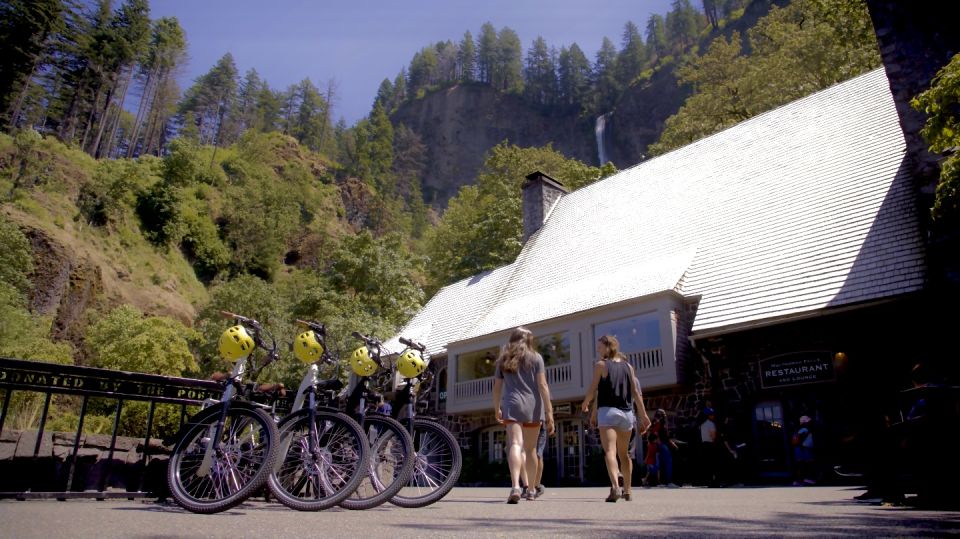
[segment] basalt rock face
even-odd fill
[[[34,269],[31,278],[33,285],[30,296],[30,309],[38,314],[53,316],[52,337],[57,340],[66,340],[72,342],[77,350],[82,350],[82,341],[86,325],[86,310],[97,305],[103,295],[103,281],[100,267],[91,261],[78,256],[39,229],[24,229],[25,234],[30,241],[34,262]]]
[[[579,116],[575,113],[550,113],[542,112],[516,95],[500,93],[485,85],[470,84],[454,86],[432,92],[421,98],[405,103],[390,117],[394,125],[403,124],[416,133],[428,149],[427,171],[423,181],[422,191],[427,202],[435,207],[444,207],[448,199],[456,194],[461,186],[474,183],[489,149],[504,141],[522,147],[539,147],[552,143],[554,149],[571,158],[595,165],[598,159],[594,133],[594,119]]]
[[[489,149],[504,141],[522,147],[540,147],[549,144],[563,155],[599,167],[597,137],[595,132],[596,118],[584,116],[578,113],[539,109],[519,96],[498,92],[485,85],[469,84],[438,90],[404,104],[390,117],[394,126],[404,125],[417,134],[427,149],[428,156],[422,191],[428,204],[440,209],[465,185],[474,184]],[[605,149],[609,160],[622,170],[645,159],[646,147],[657,140],[667,118],[678,110],[687,93],[678,87],[670,69],[647,80],[627,89],[609,116],[605,138]]]
[[[679,110],[690,92],[689,88],[679,86],[672,69],[662,69],[655,72],[649,80],[636,83],[625,91],[608,119],[606,136],[609,159],[620,169],[628,168],[648,158],[649,154],[647,147],[658,140],[663,130],[665,121]]]

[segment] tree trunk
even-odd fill
[[[18,96],[9,113],[9,125],[12,127],[17,127],[17,117],[19,116],[22,105],[32,80],[38,68],[41,54],[37,54],[30,72],[28,76],[24,80]]]
[[[93,142],[89,153],[91,156],[98,157],[102,138],[107,124],[110,118],[110,111],[114,95],[116,91],[118,79],[112,75],[110,79],[102,115],[101,114],[96,136]]]
[[[105,142],[105,148],[101,155],[105,157],[110,157],[115,145],[117,132],[122,115],[125,101],[133,75],[134,66],[131,66],[122,84],[122,88],[116,113],[113,120],[109,136]]]
[[[147,110],[147,104],[150,99],[150,95],[152,91],[152,85],[156,76],[159,66],[155,66],[147,75],[144,83],[136,118],[134,124],[134,129],[129,139],[130,141],[127,151],[126,158],[132,158],[137,146],[137,140],[141,131],[141,125],[144,121],[144,115]]]
[[[94,122],[94,120],[98,107],[104,84],[102,77],[99,77],[99,83],[97,87],[93,101],[90,104],[90,110],[81,140],[80,148],[86,151],[87,146],[87,141]]]

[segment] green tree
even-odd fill
[[[291,133],[300,143],[314,151],[319,151],[321,147],[323,134],[329,129],[325,124],[327,116],[326,110],[328,106],[316,86],[308,79],[304,79],[299,85],[297,90],[299,94],[299,106],[296,118],[296,123]]]
[[[482,25],[479,40],[477,54],[477,60],[478,80],[484,83],[493,84],[493,74],[496,70],[497,61],[497,34],[495,28],[489,21]]]
[[[665,24],[663,16],[658,14],[652,14],[648,20],[646,28],[646,43],[649,50],[655,56],[658,61],[668,54],[669,54],[665,28]]]
[[[647,49],[644,44],[643,39],[637,26],[632,22],[628,21],[624,28],[622,40],[622,47],[618,55],[616,63],[617,75],[618,82],[620,86],[625,88],[629,86],[633,79],[641,73],[647,61]]]
[[[583,52],[577,44],[573,43],[569,49],[561,48],[558,59],[558,89],[559,99],[562,104],[569,107],[581,108],[589,93],[592,75],[590,63]]]
[[[413,59],[410,64],[408,75],[408,85],[410,93],[416,95],[420,90],[424,90],[438,83],[438,58],[434,47],[425,47],[415,54]]]
[[[0,50],[4,51],[0,58],[0,126],[5,127],[18,124],[24,98],[27,93],[31,80],[41,68],[51,48],[51,38],[61,32],[65,26],[64,12],[66,6],[62,0],[8,0],[0,3]]]
[[[733,33],[729,42],[718,37],[703,56],[695,58],[677,72],[680,82],[691,86],[694,91],[677,113],[666,121],[661,137],[649,150],[656,155],[689,143],[758,114],[875,68],[880,61],[871,22],[865,6],[856,0],[797,0],[784,8],[775,7],[748,32],[752,55],[745,57],[739,34]]]
[[[673,0],[671,10],[667,15],[665,23],[666,34],[671,53],[680,54],[694,44],[699,33],[700,23],[700,15],[688,0]]]
[[[592,167],[576,160],[567,158],[549,146],[542,148],[522,148],[503,142],[489,151],[475,186],[465,186],[450,201],[438,225],[428,234],[427,249],[430,262],[428,270],[432,289],[438,288],[462,278],[512,262],[520,251],[522,234],[521,187],[526,175],[536,170],[541,170],[559,180],[572,191],[615,172],[613,165],[609,163],[602,168]]]
[[[477,62],[476,57],[476,47],[471,33],[466,31],[460,43],[458,52],[459,80],[466,82],[470,82],[476,80],[476,66]]]
[[[216,146],[234,141],[239,134],[234,132],[231,115],[237,99],[238,75],[236,66],[231,53],[226,53],[210,71],[198,78],[194,84],[186,91],[180,105],[180,114],[193,113],[197,120],[201,143]]]
[[[128,305],[123,305],[114,309],[101,318],[88,329],[86,343],[92,355],[94,366],[117,370],[174,376],[180,376],[187,372],[195,372],[199,369],[191,349],[198,344],[199,334],[174,319],[160,316],[146,316],[136,308]]]
[[[556,101],[558,92],[557,70],[555,54],[549,49],[546,42],[542,37],[537,36],[527,54],[524,70],[525,83],[524,93],[528,100],[538,105],[545,106],[553,105]]]
[[[613,43],[605,36],[597,53],[593,71],[593,82],[596,112],[606,112],[613,107],[620,92],[617,76],[617,53]]]
[[[523,61],[521,41],[515,31],[507,27],[503,27],[497,35],[496,60],[495,68],[492,74],[491,84],[494,88],[506,92],[523,92]]]
[[[395,233],[376,239],[366,230],[357,235],[346,237],[333,255],[334,261],[328,273],[331,284],[337,289],[351,296],[373,316],[393,325],[398,325],[407,320],[419,307],[423,297],[423,292],[412,276],[421,270],[420,265],[404,246],[401,235]]]
[[[357,160],[356,172],[359,177],[376,188],[381,195],[388,196],[393,194],[395,183],[390,173],[393,163],[393,149],[394,129],[382,105],[377,103],[371,113],[369,120],[358,125],[356,142]]]
[[[31,287],[29,276],[33,269],[33,260],[30,242],[15,224],[8,220],[4,215],[0,213],[0,266],[0,283],[7,285],[23,297],[28,293]]]
[[[935,76],[929,89],[917,96],[912,102],[913,107],[927,115],[928,119],[921,133],[930,145],[930,151],[938,153],[949,153],[941,163],[940,181],[937,186],[934,205],[931,212],[934,221],[941,230],[956,235],[960,221],[960,154],[953,150],[960,146],[960,54],[956,54]]]
[[[153,146],[157,146],[170,115],[165,92],[173,82],[173,75],[176,69],[184,60],[186,53],[186,37],[176,18],[161,18],[153,23],[150,41],[144,60],[140,63],[140,74],[143,79],[140,100],[135,121],[135,127],[128,141],[127,158],[140,153],[149,153]]]

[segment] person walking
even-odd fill
[[[525,468],[527,478],[538,478],[537,440],[541,424],[545,424],[546,435],[554,434],[554,418],[543,358],[534,350],[532,333],[524,327],[518,327],[511,333],[508,343],[502,350],[496,363],[493,396],[496,420],[506,425],[508,451],[507,458],[511,481],[511,490],[506,503],[515,504],[519,502],[522,492],[520,486],[521,469]],[[528,489],[527,500],[535,499],[535,489]]]
[[[654,413],[654,418],[650,430],[656,437],[658,441],[658,450],[659,474],[660,480],[658,484],[671,488],[675,488],[678,486],[673,483],[673,450],[677,449],[667,425],[666,411],[662,409],[657,409]]]
[[[790,440],[794,450],[796,465],[796,475],[793,486],[812,485],[816,484],[814,469],[814,438],[811,426],[812,419],[808,415],[804,415],[799,418],[799,427]]]
[[[582,404],[582,409],[585,413],[591,410],[591,403],[596,397],[596,405],[592,409],[590,424],[591,428],[598,426],[611,488],[607,502],[615,502],[622,497],[626,502],[632,499],[631,487],[633,463],[628,450],[633,429],[638,417],[640,422],[639,435],[645,434],[651,422],[647,415],[633,366],[627,362],[619,347],[619,341],[613,335],[605,335],[598,340],[597,351],[599,358],[594,367],[593,380]],[[619,489],[618,474],[623,477],[623,491]]]

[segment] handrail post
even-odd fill
[[[118,398],[116,408],[113,426],[111,442],[109,450],[107,462],[99,484],[98,492],[103,493],[105,490],[107,481],[111,470],[120,419],[122,411],[123,399]]]
[[[75,471],[77,458],[81,436],[82,436],[85,415],[89,397],[85,395],[82,401],[76,436],[74,442],[70,466],[69,468],[65,492],[70,492],[72,489],[72,484]]]
[[[41,446],[42,438],[49,410],[49,406],[52,398],[52,393],[48,392],[46,394],[44,405],[39,424],[33,457],[37,458]]]

